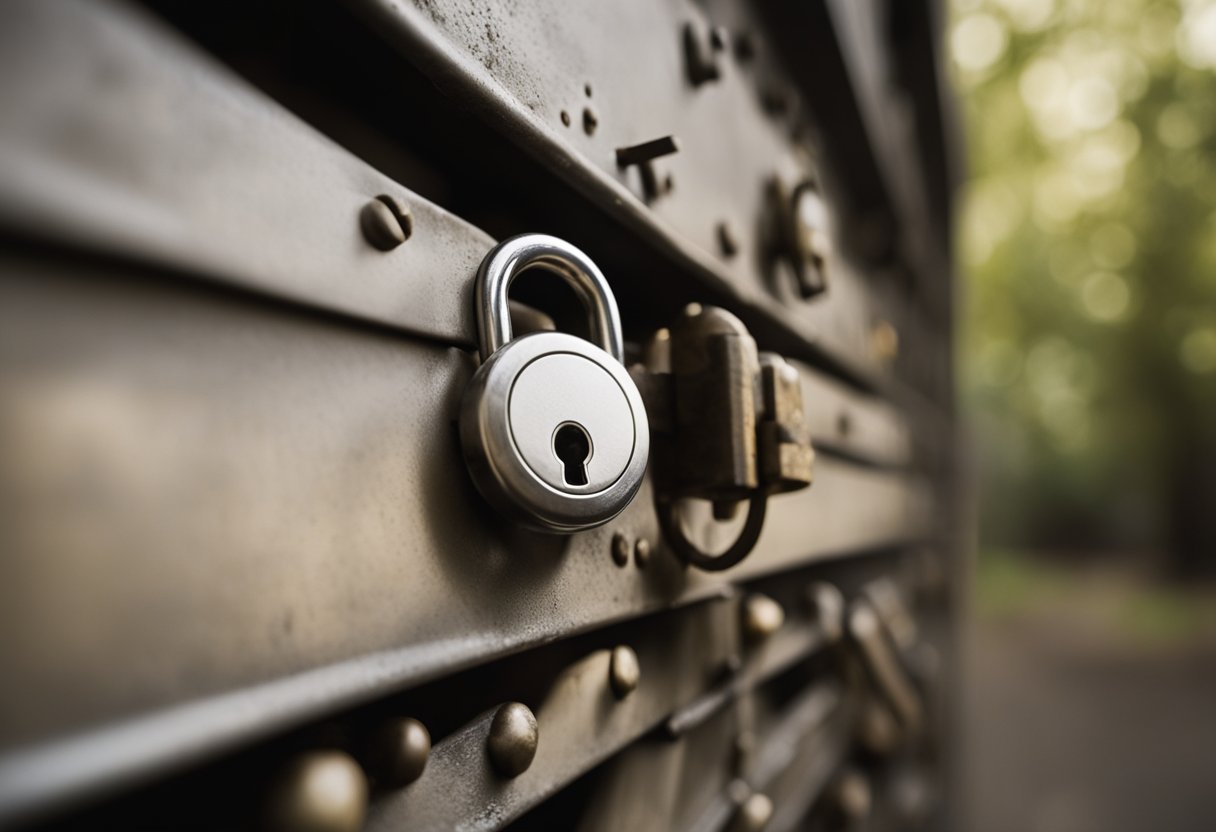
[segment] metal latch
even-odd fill
[[[693,304],[671,330],[661,330],[647,347],[647,370],[637,378],[651,422],[657,512],[667,544],[685,561],[704,570],[719,571],[739,563],[753,548],[763,525],[768,495],[800,489],[812,484],[813,453],[797,370],[776,354],[760,353],[743,323],[727,310]],[[678,501],[690,499],[711,500],[716,520],[731,520],[741,503],[747,505],[747,517],[736,540],[720,555],[707,554],[688,538],[681,522]]]

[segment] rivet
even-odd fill
[[[585,133],[589,136],[593,135],[598,125],[598,118],[594,110],[587,106],[583,113],[583,125]]]
[[[502,705],[492,719],[487,744],[487,750],[494,768],[502,775],[509,778],[517,777],[529,768],[535,756],[538,744],[538,726],[534,713],[523,703],[512,702]]]
[[[644,538],[639,538],[636,542],[634,548],[634,557],[636,565],[640,569],[645,569],[650,560],[652,549],[651,545],[648,539]]]
[[[586,97],[591,98],[593,92],[591,84],[588,83],[584,85],[584,90]]]
[[[368,745],[367,756],[368,767],[378,784],[393,787],[400,787],[416,781],[423,774],[431,748],[431,738],[423,723],[411,718],[392,719],[379,726]]]
[[[900,740],[900,730],[895,718],[887,708],[876,702],[870,702],[863,711],[858,729],[858,734],[861,744],[874,755],[885,756],[890,754],[898,747]]]
[[[565,109],[560,112],[560,120],[564,126],[569,127],[571,123],[571,118],[569,114]]]
[[[774,807],[771,799],[762,793],[756,792],[747,797],[740,806],[729,828],[733,832],[761,832],[769,823],[773,815]]]
[[[727,222],[723,221],[718,224],[717,229],[717,237],[720,249],[722,254],[727,257],[733,257],[738,251],[738,241],[731,225]]]
[[[842,815],[852,822],[857,823],[869,816],[872,804],[872,795],[869,782],[862,773],[854,769],[849,769],[842,774],[837,781],[832,791],[832,796]]]
[[[389,251],[406,241],[412,235],[412,216],[408,207],[403,201],[388,195],[380,195],[363,206],[360,213],[360,227],[366,241],[380,251]]]
[[[353,758],[341,751],[315,751],[303,754],[290,761],[276,778],[265,805],[265,828],[274,832],[354,832],[362,827],[368,800],[368,784],[364,774]]]
[[[884,361],[889,361],[897,357],[899,350],[899,338],[897,330],[890,322],[880,321],[874,326],[871,336],[872,349],[875,356]]]
[[[611,543],[611,552],[614,563],[620,567],[624,567],[628,564],[630,552],[630,545],[628,539],[622,533],[617,533],[613,535]]]
[[[811,584],[807,589],[808,604],[827,643],[834,643],[840,640],[844,631],[844,599],[839,589],[828,582],[818,581]]]
[[[745,600],[743,608],[743,632],[749,641],[760,641],[769,637],[781,627],[784,621],[784,611],[780,604],[766,595],[756,593],[751,595]]]
[[[637,688],[640,678],[640,668],[637,656],[633,649],[625,645],[620,645],[612,649],[610,664],[610,683],[613,691],[618,699],[623,699]]]

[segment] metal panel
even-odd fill
[[[927,521],[911,479],[822,459],[813,489],[774,498],[761,543],[748,562],[724,576],[686,570],[659,546],[645,569],[616,567],[611,556],[611,536],[658,538],[649,486],[614,525],[565,539],[525,533],[499,522],[485,510],[462,468],[451,421],[472,362],[459,350],[350,327],[341,322],[153,278],[140,280],[81,266],[71,268],[8,256],[0,266],[0,434],[3,444],[0,600],[5,631],[38,633],[38,639],[0,642],[5,759],[0,766],[0,802],[30,801],[104,773],[119,778],[161,765],[186,761],[477,661],[627,616],[714,595],[731,580],[917,537]],[[17,749],[18,744],[144,711],[142,715],[52,747]]]
[[[476,341],[470,288],[476,267],[493,243],[489,236],[393,182],[329,141],[232,73],[135,9],[109,2],[15,0],[6,4],[0,36],[0,224],[25,234],[126,255],[466,346]],[[380,194],[402,199],[412,213],[413,235],[403,244],[387,253],[371,246],[360,234],[359,214],[364,205]]]
[[[707,680],[738,650],[738,609],[735,599],[714,601],[652,620],[647,639],[634,644],[642,671],[639,689],[618,701],[609,684],[610,650],[597,651],[566,669],[536,711],[541,740],[533,763],[523,775],[508,782],[494,772],[484,751],[492,713],[486,714],[436,746],[422,778],[409,788],[374,802],[367,826],[370,832],[403,828],[493,829],[500,827],[640,736],[671,710],[701,692]]]
[[[460,0],[438,4],[406,0],[351,0],[380,32],[427,75],[632,231],[659,246],[671,260],[717,290],[734,294],[732,309],[749,308],[829,350],[841,365],[875,372],[882,364],[868,344],[872,325],[887,316],[844,256],[832,259],[832,290],[812,304],[803,302],[773,266],[764,238],[772,226],[767,186],[775,175],[795,184],[812,172],[804,153],[790,138],[791,122],[765,112],[761,79],[733,59],[729,44],[720,56],[721,79],[701,86],[689,82],[683,47],[685,26],[691,24],[708,39],[712,21],[692,2],[556,0],[507,7]],[[680,152],[660,159],[661,177],[672,174],[674,189],[649,203],[642,201],[639,171],[618,165],[615,150],[670,135],[679,139]],[[718,227],[725,222],[733,228],[738,250],[728,255],[721,249]],[[594,131],[580,129],[585,108],[597,114]],[[738,16],[747,18],[746,7],[739,3]],[[771,83],[792,86],[780,77]]]

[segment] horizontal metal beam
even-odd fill
[[[0,227],[37,238],[128,257],[465,346],[476,343],[471,287],[476,268],[494,242],[489,236],[389,179],[327,139],[216,61],[137,9],[113,2],[15,0],[6,4],[0,35],[0,98],[6,117],[0,120]],[[381,251],[362,237],[360,212],[379,195],[397,199],[411,214],[411,235],[391,251]]]
[[[711,597],[736,581],[832,556],[915,540],[928,529],[929,507],[912,477],[821,459],[813,488],[773,499],[758,548],[742,566],[721,575],[686,569],[661,545],[649,484],[613,525],[564,539],[524,532],[498,520],[482,504],[462,466],[452,421],[473,362],[463,352],[186,284],[132,276],[127,269],[7,255],[0,258],[0,455],[0,513],[0,601],[5,631],[30,637],[0,640],[0,768],[5,774],[71,758],[77,742],[86,769],[33,768],[80,784],[110,769],[132,775],[183,764],[474,663],[630,616]],[[646,567],[616,565],[611,552],[616,534],[655,545]],[[690,522],[707,546],[731,532],[706,512]],[[37,798],[8,776],[0,778],[0,807]],[[48,751],[38,744],[52,735],[74,735]]]

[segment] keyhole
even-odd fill
[[[583,427],[575,423],[565,423],[558,428],[554,435],[554,452],[564,465],[563,478],[567,485],[576,486],[586,485],[588,481],[586,470],[586,463],[591,455],[591,445],[590,438]]]

